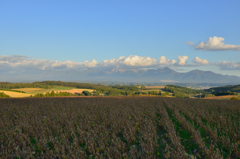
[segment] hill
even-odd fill
[[[228,85],[226,86],[219,87],[215,87],[208,89],[205,90],[205,91],[214,93],[223,92],[230,92],[228,91],[233,92],[240,93],[240,85]]]
[[[52,81],[42,81],[44,82],[24,83],[16,83],[0,82],[0,92],[8,93],[12,93],[11,94],[10,96],[15,97],[19,97],[17,96],[21,95],[21,97],[29,96],[37,94],[43,94],[45,93],[54,91],[55,92],[67,92],[71,93],[78,92],[74,94],[81,94],[84,90],[92,93],[94,89],[94,94],[97,95],[117,96],[126,95],[132,95],[139,92],[139,88],[135,86],[121,86],[119,85],[109,86],[97,84],[81,83],[72,82]],[[16,95],[12,95],[13,93],[18,94]]]

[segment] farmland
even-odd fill
[[[117,85],[111,86],[107,86],[99,84],[78,83],[74,82],[70,82],[52,81],[42,81],[44,82],[24,83],[16,83],[0,82],[0,88],[1,90],[14,91],[23,91],[24,93],[31,94],[27,96],[34,96],[38,94],[45,94],[54,91],[55,93],[60,91],[64,92],[73,93],[73,92],[79,94],[84,91],[87,91],[91,93],[94,92],[94,94],[100,96],[98,95],[115,96],[132,95],[139,92],[139,88],[135,86],[123,86]]]
[[[33,92],[45,90],[42,88],[21,88],[19,89],[14,89],[12,90],[22,91],[26,93],[32,93]]]
[[[79,83],[73,82],[51,81],[42,81],[44,82],[24,83],[16,83],[0,82],[0,92],[7,91],[6,93],[11,97],[30,97],[28,96],[37,97],[43,97],[47,94],[49,94],[53,92],[59,96],[63,95],[64,97],[67,93],[70,97],[70,94],[79,96],[85,96],[89,95],[96,96],[152,96],[171,97],[184,98],[219,99],[223,99],[232,100],[232,98],[239,98],[240,93],[238,89],[239,85],[234,85],[222,87],[217,87],[204,90],[198,90],[180,86],[175,85],[157,86],[132,85],[131,86],[125,85],[108,85],[110,86],[99,84]],[[55,96],[53,93],[51,96]],[[64,92],[66,92],[64,96]]]
[[[80,94],[84,91],[87,91],[91,93],[95,91],[91,89],[67,89],[65,90],[56,90],[53,92],[60,92],[58,91],[64,92],[68,92],[73,94],[77,94],[75,93]]]
[[[144,158],[240,158],[240,101],[187,99],[181,98],[147,97],[115,97],[67,98],[64,97],[60,98],[26,98],[0,99],[0,158]]]
[[[203,98],[205,99],[231,99],[233,97],[238,97],[234,95],[224,95],[226,96],[222,96],[208,97]]]
[[[0,92],[2,92],[10,96],[10,97],[19,98],[25,97],[29,97],[32,95],[30,94],[29,94],[17,92],[10,91],[0,90]]]
[[[27,93],[32,94],[45,93],[53,91],[56,92],[60,91],[64,92],[75,93],[82,93],[82,91],[88,91],[92,93],[95,90],[89,89],[77,89],[73,87],[68,87],[54,86],[54,87],[50,89],[36,88],[29,88],[13,89],[14,90],[23,91]]]
[[[91,93],[95,90],[91,89],[77,89],[73,87],[54,86],[53,88],[47,88],[49,89],[41,88],[23,88],[7,90],[0,90],[0,92],[2,92],[10,96],[11,97],[15,98],[28,97],[33,96],[37,94],[45,94],[54,91],[56,93],[61,91],[62,92],[66,92],[74,94],[80,94],[84,91],[87,91]],[[21,92],[13,92],[15,91],[23,91]]]
[[[145,86],[146,89],[164,89],[166,87],[164,86]]]

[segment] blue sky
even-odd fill
[[[164,62],[160,65],[156,65],[160,60],[147,63],[140,67],[156,68],[166,66],[181,71],[188,71],[193,69],[210,70],[219,73],[240,76],[240,15],[240,0],[225,1],[227,0],[195,1],[186,0],[178,1],[161,1],[157,0],[147,1],[140,0],[102,1],[91,0],[85,1],[47,0],[35,1],[25,0],[17,1],[10,0],[6,1],[0,1],[0,57],[5,64],[10,62],[2,57],[15,58],[14,55],[22,56],[19,62],[30,59],[54,61],[63,62],[57,65],[64,65],[66,61],[71,61],[78,64],[94,60],[99,64],[105,60],[118,59],[124,55],[125,64],[138,67],[143,63],[146,57],[157,59],[162,56],[166,57],[169,61],[174,60],[171,64]],[[178,57],[188,56],[184,63],[180,64]],[[136,62],[126,63],[126,60],[141,60]],[[207,44],[208,39],[213,37],[213,43]],[[11,67],[16,67],[16,66],[13,59]],[[188,42],[194,42],[193,46],[186,44]],[[232,46],[220,45],[221,42]],[[216,42],[220,43],[216,46],[212,45]],[[204,45],[197,45],[202,41]],[[139,58],[132,58],[134,54]],[[204,58],[208,62],[203,62]],[[200,58],[197,62],[196,57]],[[218,40],[222,37],[224,40]]]

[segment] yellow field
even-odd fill
[[[64,92],[68,92],[73,94],[77,93],[80,94],[84,91],[87,91],[91,93],[95,90],[89,89],[70,89],[68,90],[54,90],[55,94],[57,92],[61,92],[59,91]],[[51,92],[50,90],[49,92]],[[45,94],[45,93],[44,92],[44,94]]]
[[[0,90],[0,92],[2,92],[10,96],[11,97],[17,98],[24,97],[30,97],[31,95],[32,94],[21,93],[17,92],[7,91]]]
[[[146,89],[164,89],[166,87],[164,86],[145,86]]]
[[[43,88],[21,88],[19,89],[14,89],[12,90],[25,91],[23,92],[29,93],[37,91],[44,90]]]
[[[22,88],[20,89],[12,89],[15,90],[27,92],[25,93],[16,92],[10,91],[0,90],[0,92],[2,92],[10,96],[10,97],[17,98],[26,97],[30,97],[32,95],[36,95],[34,94],[40,93],[47,94],[45,93],[54,91],[55,93],[58,92],[68,92],[74,94],[80,94],[84,91],[87,91],[91,93],[95,91],[91,89],[57,89],[55,88],[51,89],[35,88]]]

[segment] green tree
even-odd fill
[[[82,94],[84,94],[86,96],[91,96],[92,94],[88,91],[83,91]]]

